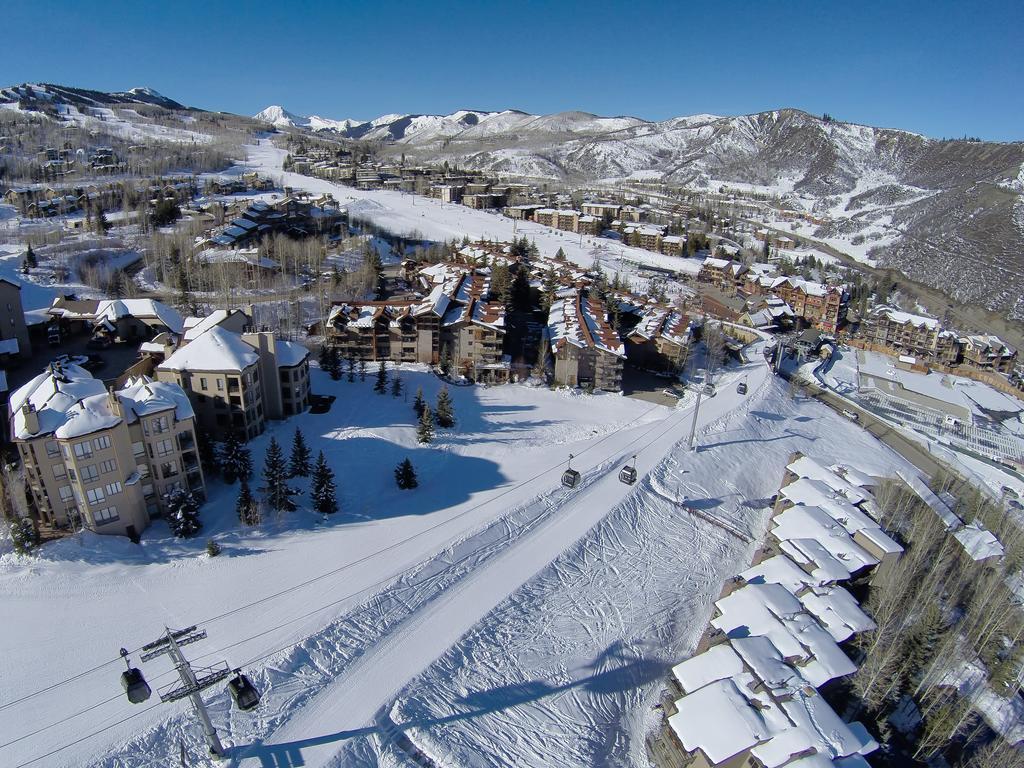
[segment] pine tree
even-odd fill
[[[414,410],[418,419],[422,417],[426,404],[421,386],[417,390],[413,405]]]
[[[319,367],[325,372],[329,371],[331,354],[332,347],[326,343],[321,346],[318,358]]]
[[[248,526],[258,526],[261,520],[258,502],[251,492],[248,480],[242,479],[240,491],[236,504],[236,513],[241,523]]]
[[[328,357],[328,372],[332,380],[337,381],[341,379],[343,371],[340,354],[336,347],[331,347]]]
[[[376,375],[376,380],[373,388],[375,392],[382,395],[386,393],[388,381],[388,373],[385,360],[381,360]]]
[[[439,427],[449,429],[455,426],[455,418],[453,410],[453,404],[449,393],[447,387],[443,387],[438,396],[436,408],[436,422]]]
[[[336,497],[336,487],[333,471],[327,463],[323,451],[320,452],[313,470],[310,494],[314,509],[323,514],[332,514],[338,511],[338,503]]]
[[[250,451],[241,440],[238,434],[231,431],[220,449],[221,467],[225,482],[232,484],[238,479],[249,480],[252,475],[252,463]]]
[[[305,441],[304,436],[300,429],[297,427],[294,434],[289,465],[289,477],[305,477],[309,476],[310,470],[310,460],[311,454],[308,446]]]
[[[198,516],[199,504],[191,492],[179,487],[167,492],[164,496],[164,500],[166,508],[166,518],[174,535],[179,538],[188,538],[198,533],[202,526]]]
[[[213,539],[208,539],[206,546],[206,550],[209,557],[216,557],[220,555],[222,551],[222,549],[218,543]]]
[[[423,411],[419,420],[419,424],[417,430],[417,439],[419,443],[427,444],[431,442],[434,436],[433,423],[433,416],[429,405],[424,404]]]
[[[292,498],[297,492],[286,483],[286,466],[281,447],[274,437],[271,437],[267,452],[262,476],[266,484],[261,489],[265,495],[265,499],[269,507],[276,512],[290,512],[295,510],[297,506]]]
[[[40,540],[38,532],[32,519],[28,517],[19,517],[9,521],[10,529],[10,535],[14,551],[20,554],[29,554],[34,551],[39,544]]]
[[[391,392],[392,396],[396,398],[401,397],[403,390],[403,384],[402,380],[400,376],[396,374],[392,380],[391,387]]]
[[[367,364],[365,358],[360,358],[358,362],[358,369],[360,381],[365,381],[367,372]]]
[[[27,268],[36,268],[38,265],[38,260],[33,251],[31,244],[29,244],[24,259],[24,263]]]
[[[347,379],[348,383],[353,383],[355,379],[356,363],[355,357],[350,352],[347,358]]]
[[[439,365],[442,375],[446,377],[450,376],[452,368],[452,362],[449,350],[447,346],[445,346],[442,351]]]
[[[407,458],[396,467],[394,474],[398,488],[404,490],[417,488],[418,483],[414,468],[410,460]]]
[[[221,467],[217,457],[216,445],[205,431],[197,429],[195,435],[200,463],[203,473],[207,477],[216,477],[220,475]]]

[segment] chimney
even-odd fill
[[[123,417],[123,412],[121,404],[116,394],[113,386],[108,387],[108,406],[112,414],[118,417]]]
[[[34,405],[27,401],[22,405],[21,412],[24,418],[26,432],[32,435],[38,434],[40,430],[40,424],[38,415]]]

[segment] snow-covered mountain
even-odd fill
[[[110,93],[46,83],[26,83],[0,89],[0,103],[16,103],[23,104],[29,108],[43,108],[48,105],[59,104],[68,104],[79,107],[102,107],[119,104],[148,104],[174,110],[185,109],[183,105],[147,87],[136,87],[124,92],[114,92]]]
[[[316,131],[324,130],[333,131],[345,134],[354,126],[361,125],[363,121],[347,119],[343,120],[334,120],[320,117],[315,115],[307,117],[294,114],[277,105],[272,105],[254,115],[255,119],[270,123],[280,128],[305,128]]]

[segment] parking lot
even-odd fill
[[[87,348],[89,336],[86,332],[63,340],[59,346],[49,346],[44,338],[33,338],[33,355],[14,366],[10,366],[6,369],[9,391],[13,391],[43,371],[50,362],[62,355],[81,356],[89,356],[95,361],[89,368],[96,379],[113,380],[138,359],[140,341],[124,343],[116,343],[107,349],[99,350],[91,350]]]

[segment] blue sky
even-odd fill
[[[934,136],[976,135],[991,140],[1024,140],[1024,58],[1019,51],[1024,24],[1024,0],[989,2],[840,2],[836,0],[762,2],[603,2],[444,2],[305,2],[297,1],[197,2],[5,0],[0,9],[6,30],[0,55],[2,85],[39,80],[111,91],[146,85],[190,106],[248,114],[274,103],[300,114],[369,119],[385,113],[441,113],[463,108],[491,110],[513,107],[537,114],[576,109],[607,115],[627,114],[649,119],[696,113],[741,114],[787,106],[872,125],[906,128]]]

